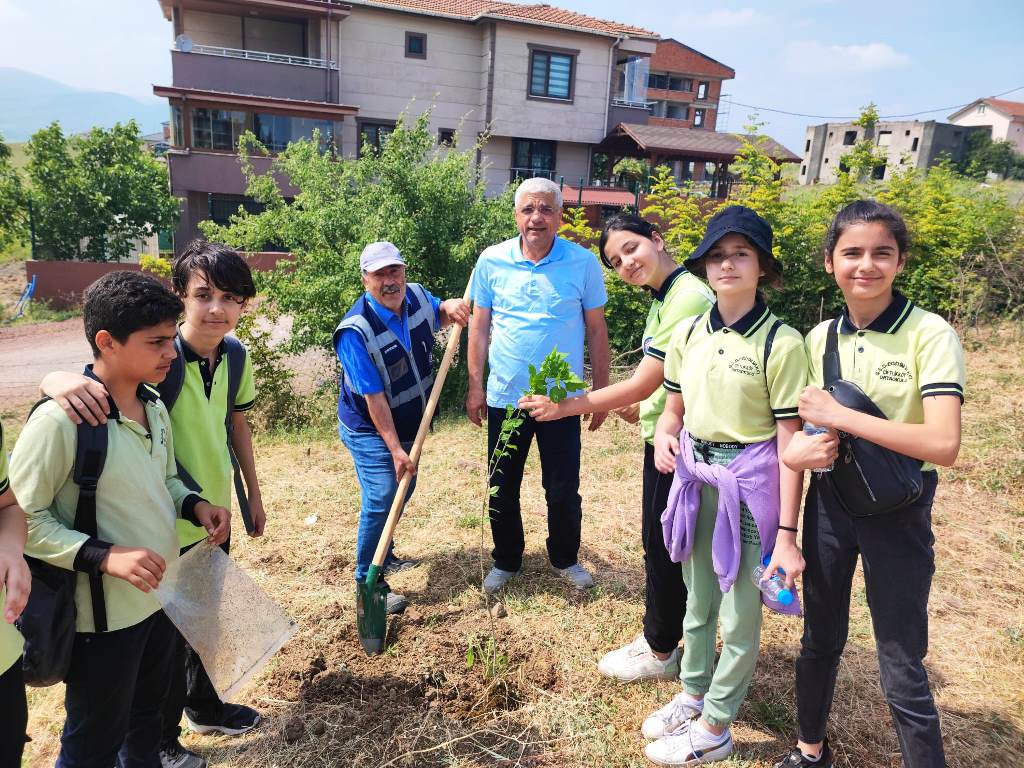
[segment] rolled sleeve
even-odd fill
[[[934,327],[922,328],[917,348],[917,364],[920,393],[922,397],[947,395],[957,397],[964,402],[966,370],[964,352],[958,336],[951,326],[938,318]]]
[[[767,363],[766,377],[768,386],[770,405],[775,421],[799,418],[798,408],[800,395],[807,383],[807,357],[803,339],[798,332],[784,325],[777,333]]]
[[[351,328],[342,330],[337,343],[336,352],[349,384],[356,393],[363,396],[383,392],[384,388],[380,375],[369,354],[358,331]]]

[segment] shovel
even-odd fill
[[[401,479],[365,580],[356,584],[357,628],[360,642],[368,656],[382,653],[386,629],[386,604],[387,590],[383,582],[378,581],[413,476],[407,471]],[[413,464],[417,465],[425,438],[440,396],[446,376],[459,345],[462,327],[457,324],[451,331],[443,357],[434,379],[433,387],[425,408],[409,455]],[[469,301],[472,273],[464,295],[464,301]]]

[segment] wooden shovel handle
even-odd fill
[[[433,386],[421,419],[409,457],[414,465],[418,464],[424,442],[444,384],[451,363],[458,349],[462,326],[455,324],[451,330],[442,360],[435,375]],[[372,564],[380,568],[382,567],[393,537],[396,526],[412,480],[412,473],[406,472],[401,479],[375,552]],[[472,272],[462,300],[469,302],[472,278]]]

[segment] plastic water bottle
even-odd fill
[[[807,422],[805,422],[803,428],[804,433],[811,436],[827,433],[828,429],[824,427],[820,427]],[[814,468],[810,471],[817,474],[823,474],[832,471],[834,465],[831,464],[826,467]]]
[[[755,568],[751,575],[752,581],[766,596],[782,605],[791,605],[794,600],[793,592],[785,586],[785,584],[778,574],[784,575],[784,571],[780,567],[770,579],[764,579],[764,574],[770,562],[770,556],[765,556],[759,566]]]

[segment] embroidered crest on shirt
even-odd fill
[[[903,361],[893,360],[882,364],[874,373],[881,380],[903,383],[910,381],[913,377],[909,367]]]
[[[729,365],[729,369],[735,372],[749,376],[760,376],[761,372],[760,366],[752,357],[744,355],[732,360]]]

